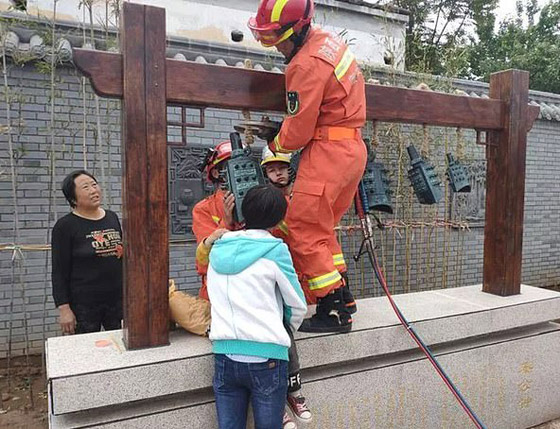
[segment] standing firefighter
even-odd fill
[[[303,274],[309,289],[317,299],[317,313],[301,325],[300,332],[348,332],[352,323],[350,311],[344,304],[342,289],[344,281],[335,264],[331,250],[334,228],[350,206],[366,164],[366,148],[361,138],[360,129],[365,124],[365,89],[364,80],[354,56],[341,39],[310,25],[314,9],[312,0],[261,0],[256,17],[250,19],[248,25],[255,37],[265,47],[273,46],[286,57],[286,90],[287,114],[278,133],[268,144],[272,152],[287,153],[303,148],[286,220],[289,230],[288,241],[297,271]]]

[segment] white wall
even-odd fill
[[[404,69],[404,47],[405,26],[408,16],[390,13],[366,7],[353,5],[332,0],[316,0],[316,15],[315,22],[330,31],[339,34],[346,30],[344,37],[352,46],[353,51],[359,60],[366,63],[380,65],[384,64],[383,57],[388,52],[392,52],[400,69]],[[233,44],[230,39],[231,30],[240,29],[246,34],[242,46],[265,51],[253,38],[246,25],[248,20],[255,12],[258,5],[258,0],[134,0],[138,3],[166,7],[167,32],[168,36],[181,37],[226,44]],[[59,0],[56,5],[57,9],[57,19],[70,22],[84,22],[84,12],[79,6],[79,0]],[[53,0],[28,0],[28,13],[33,16],[53,17]],[[94,23],[106,22],[106,0],[97,0],[94,4]],[[9,0],[0,0],[0,11],[5,10],[9,7]],[[85,21],[89,23],[89,17],[86,13]],[[108,20],[114,23],[114,18]]]

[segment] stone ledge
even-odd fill
[[[314,420],[303,428],[338,429],[344,427],[351,429],[375,427],[383,428],[424,429],[440,428],[467,429],[474,427],[426,360],[417,353],[412,353],[408,356],[390,357],[354,362],[335,370],[325,367],[304,373],[305,391],[314,413]],[[560,351],[560,325],[553,323],[545,323],[489,337],[471,339],[460,345],[439,346],[437,353],[440,362],[487,427],[495,429],[524,429],[560,416],[560,397],[551,394],[560,382],[560,363],[556,358]],[[52,429],[84,428],[123,429],[142,429],[150,427],[213,429],[217,427],[211,388],[185,394],[153,400],[51,417],[50,421]]]
[[[56,415],[75,412],[180,394],[198,389],[210,389],[213,369],[210,344],[207,339],[180,332],[172,333],[169,346],[136,351],[125,351],[120,339],[121,331],[111,331],[77,336],[52,338],[47,341],[47,366],[52,412]],[[441,345],[560,319],[560,293],[523,285],[521,295],[500,297],[483,293],[478,286],[416,293],[396,296],[395,300],[428,345]],[[398,322],[385,297],[361,300],[352,333],[342,335],[323,335],[301,334],[296,335],[302,368],[307,369],[328,366],[340,366],[352,361],[414,351],[417,347]],[[108,338],[114,342],[113,347],[95,348],[95,340]]]

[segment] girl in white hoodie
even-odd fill
[[[283,320],[295,332],[305,316],[307,306],[287,246],[279,239],[273,237],[267,230],[274,227],[284,218],[287,204],[281,191],[271,186],[257,186],[248,191],[242,203],[242,212],[245,219],[245,230],[213,234],[207,239],[206,246],[212,245],[214,240],[223,233],[222,238],[212,246],[208,271],[208,292],[210,297],[212,318],[210,335],[215,355],[215,372],[213,385],[220,429],[245,429],[249,400],[252,405],[256,429],[281,429],[288,381],[287,366],[290,338],[283,324]]]

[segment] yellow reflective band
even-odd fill
[[[336,78],[340,81],[344,75],[345,75],[355,58],[349,48],[347,48],[341,59],[335,68],[335,74]]]
[[[279,134],[277,134],[273,141],[274,145],[274,152],[285,153],[292,153],[293,151],[283,148],[279,140]]]
[[[217,223],[215,224],[219,224],[219,223],[221,219],[219,217],[212,215],[212,219]]]
[[[275,39],[275,41],[267,44],[266,40],[262,40],[261,43],[262,46],[267,48],[271,47],[276,46],[280,43],[286,40],[292,35],[294,34],[293,28],[289,28],[291,29],[286,30],[279,39]]]
[[[308,280],[309,289],[314,290],[324,288],[330,286],[335,283],[340,281],[341,277],[338,271],[336,270],[327,274],[312,278]]]
[[[279,134],[277,134],[274,139],[275,152],[282,152],[283,150],[283,149],[279,141]]]
[[[335,266],[340,265],[345,265],[345,261],[344,257],[342,253],[338,254],[333,254],[333,262]]]
[[[270,22],[273,23],[279,21],[283,10],[285,6],[288,2],[290,0],[278,0],[275,4],[272,11],[271,16]]]
[[[277,226],[285,235],[287,235],[289,234],[288,229],[288,227],[285,221],[281,221]]]
[[[291,36],[294,34],[293,28],[291,28],[284,32],[284,34],[273,44],[276,45],[286,40]]]

